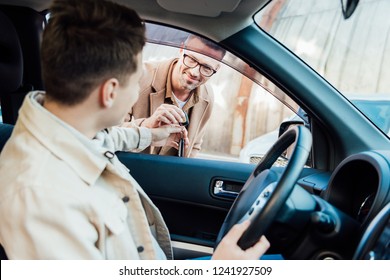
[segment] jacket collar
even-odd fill
[[[45,96],[44,92],[35,91],[28,94],[25,99],[20,111],[19,118],[17,125],[24,125],[26,130],[34,136],[39,141],[51,152],[60,159],[67,163],[88,185],[93,185],[106,167],[109,161],[97,147],[94,142],[66,123],[48,111],[42,106]]]

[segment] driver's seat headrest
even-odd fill
[[[21,47],[18,35],[16,29],[11,21],[4,13],[0,11],[0,94],[2,95],[6,93],[14,92],[21,86],[23,77],[23,59]]]

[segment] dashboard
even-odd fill
[[[355,246],[359,243],[353,259],[390,259],[390,153],[386,151],[369,151],[350,156],[340,163],[333,173],[317,171],[302,178],[297,183],[313,194],[319,197],[345,214],[356,223],[357,236],[350,232],[349,238],[357,238]],[[333,252],[343,252],[343,250],[336,248]]]
[[[336,207],[356,220],[363,225],[374,217],[386,200],[386,197],[389,191],[390,181],[390,171],[388,159],[381,154],[373,151],[353,155],[347,158],[337,167],[330,178],[328,187],[323,194],[323,198]]]
[[[335,169],[333,173],[327,172],[318,172],[304,176],[297,183],[311,193],[319,196],[363,225],[372,219],[382,208],[385,203],[389,201],[390,187],[390,155],[382,152],[371,151],[353,155],[347,158]]]

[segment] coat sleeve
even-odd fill
[[[114,152],[119,151],[126,151],[139,152],[143,150],[148,147],[151,143],[152,137],[151,130],[147,128],[141,127],[122,127],[113,127],[109,129],[104,130],[100,132],[95,136],[94,141],[98,141],[98,144]]]

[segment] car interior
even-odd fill
[[[261,74],[281,90],[308,114],[310,122],[309,128],[295,123],[283,123],[283,133],[258,164],[249,164],[241,162],[151,155],[140,153],[118,152],[119,158],[161,211],[169,229],[176,259],[188,259],[212,254],[214,248],[232,225],[244,219],[252,219],[253,225],[240,242],[240,247],[248,247],[264,233],[272,244],[268,254],[280,254],[287,259],[390,259],[389,233],[390,225],[390,139],[366,118],[332,86],[317,75],[311,68],[248,20],[252,18],[247,16],[269,4],[269,0],[216,1],[225,5],[203,9],[196,5],[170,0],[155,0],[141,1],[129,0],[120,2],[135,8],[148,24],[159,24],[204,36],[218,43],[251,68],[257,75]],[[0,0],[0,97],[3,122],[0,126],[0,153],[11,133],[25,95],[32,90],[44,90],[40,65],[40,39],[46,23],[50,1],[39,0],[29,1],[14,1]],[[293,150],[286,166],[272,166],[292,144]],[[350,8],[344,11],[345,16],[353,16]],[[7,259],[6,252],[1,248],[1,259]]]

